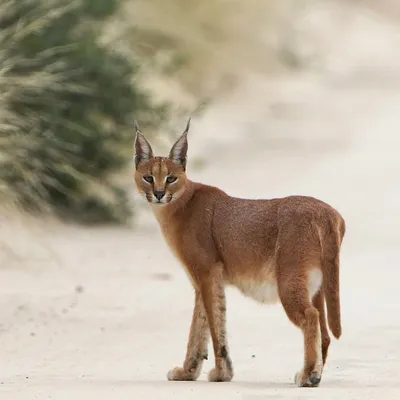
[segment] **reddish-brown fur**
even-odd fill
[[[259,302],[267,303],[281,301],[289,320],[302,330],[304,335],[304,367],[295,379],[297,386],[318,386],[327,357],[330,340],[325,317],[325,300],[327,307],[328,325],[335,338],[341,337],[339,286],[339,253],[345,230],[345,222],[339,213],[329,205],[315,198],[304,196],[295,196],[266,200],[241,199],[230,196],[218,188],[191,181],[186,177],[186,163],[188,123],[186,130],[173,146],[168,157],[154,157],[151,146],[137,128],[135,147],[135,180],[138,188],[151,204],[164,236],[171,249],[184,267],[195,290],[195,302],[185,361],[182,368],[178,367],[168,373],[168,380],[196,380],[199,376],[203,361],[207,356],[207,344],[211,335],[215,358],[215,367],[209,374],[209,381],[230,381],[233,377],[233,369],[226,336],[226,311],[225,286],[232,285]]]

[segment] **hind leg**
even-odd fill
[[[322,287],[319,292],[315,295],[313,299],[313,303],[314,307],[318,310],[319,314],[319,320],[321,332],[322,349],[322,353],[323,365],[325,365],[328,355],[328,351],[331,341],[328,330],[327,325],[325,311],[325,302],[324,295]]]
[[[296,375],[295,380],[298,387],[315,387],[319,385],[321,379],[323,363],[322,356],[321,330],[319,320],[319,311],[311,304],[308,285],[307,276],[304,270],[295,266],[288,268],[279,267],[278,287],[281,301],[287,315],[291,322],[302,330],[304,337],[304,365],[301,371]]]

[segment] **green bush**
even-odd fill
[[[65,219],[89,223],[124,222],[131,212],[125,188],[115,183],[113,177],[127,165],[132,156],[134,133],[132,127],[132,117],[139,118],[147,128],[155,127],[166,118],[169,108],[165,105],[154,105],[148,95],[134,83],[136,66],[108,47],[100,45],[98,39],[103,21],[118,9],[118,0],[0,0],[0,188],[3,199],[10,199],[32,212],[48,211]]]

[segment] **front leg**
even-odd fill
[[[234,376],[232,362],[229,355],[228,345],[226,337],[226,303],[225,292],[223,282],[223,268],[221,264],[217,264],[212,266],[210,270],[206,272],[201,276],[200,289],[210,328],[213,344],[215,359],[215,368],[211,370],[208,377],[209,381],[218,382],[231,381]]]
[[[200,293],[197,289],[195,295],[195,302],[187,349],[186,356],[183,367],[177,367],[169,371],[167,376],[168,380],[183,381],[194,381],[199,377],[204,359],[207,359],[207,347],[209,339],[209,328],[206,314]]]

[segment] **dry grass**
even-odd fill
[[[126,130],[129,124],[125,118],[134,108],[138,113],[147,111],[157,118],[158,108],[151,108],[142,92],[129,88],[131,65],[114,56],[106,49],[99,49],[92,43],[90,35],[87,42],[82,39],[81,24],[90,33],[90,17],[87,23],[80,24],[85,3],[81,0],[0,0],[0,201],[34,211],[51,214],[59,212],[69,218],[80,220],[92,214],[95,219],[104,211],[105,219],[123,220],[125,215],[113,215],[128,212],[119,204],[124,201],[124,192],[108,179],[107,172],[114,172],[124,160],[131,159],[121,153],[127,147]],[[110,90],[109,98],[102,97],[101,85]],[[98,58],[100,67],[92,67],[93,56]],[[121,92],[117,103],[112,91]],[[104,121],[108,119],[114,124],[110,129]],[[55,32],[55,40],[51,40],[48,32]],[[116,85],[109,84],[114,77]],[[96,103],[98,93],[100,106]],[[106,165],[101,157],[107,158]]]
[[[47,203],[43,201],[46,197],[46,192],[43,187],[43,183],[57,185],[57,181],[49,182],[47,173],[41,175],[40,171],[47,168],[39,159],[31,159],[32,149],[42,147],[41,136],[32,128],[38,126],[38,121],[46,116],[33,113],[23,115],[14,111],[11,105],[15,100],[26,100],[30,97],[37,98],[48,93],[50,88],[53,93],[60,91],[84,91],[84,89],[68,83],[69,72],[62,61],[50,63],[43,69],[34,69],[35,65],[43,62],[45,58],[64,51],[58,48],[48,49],[35,58],[27,59],[15,54],[14,49],[15,43],[53,23],[64,13],[76,6],[76,2],[67,3],[58,1],[41,2],[42,11],[38,13],[44,17],[31,21],[22,19],[17,23],[0,30],[0,162],[9,168],[2,168],[0,175],[0,194],[3,201],[19,203],[20,198],[30,199],[34,203],[41,206],[44,212],[47,208]],[[0,22],[12,18],[22,4],[17,0],[1,0],[0,5]],[[24,179],[18,183],[8,179],[9,174],[14,171]],[[63,151],[54,149],[53,158],[62,164],[63,158]],[[31,0],[25,0],[23,5],[29,7]],[[19,74],[14,71],[23,70],[25,71]],[[52,132],[47,132],[46,137],[50,136]]]

